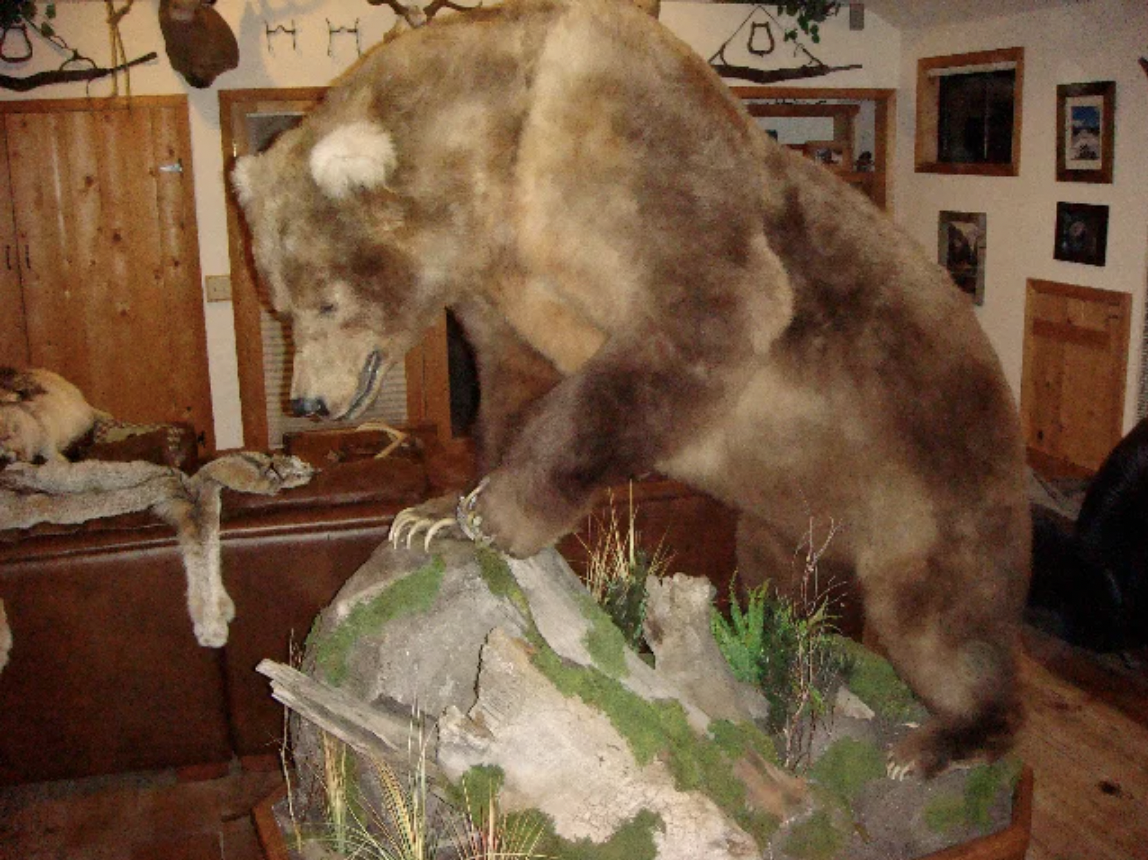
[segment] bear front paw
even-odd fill
[[[422,504],[402,510],[393,520],[388,536],[392,546],[397,548],[401,542],[405,542],[406,549],[410,549],[415,538],[421,532],[425,532],[423,543],[424,551],[429,553],[433,539],[440,534],[445,537],[460,537],[458,525],[454,512],[457,502],[455,496],[444,496],[432,499]]]
[[[530,500],[525,492],[518,490],[514,476],[500,471],[484,478],[474,490],[460,501],[456,515],[460,529],[476,543],[487,545],[516,558],[528,558],[556,542],[568,529],[565,516],[555,516],[563,506],[556,500]]]

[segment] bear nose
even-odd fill
[[[295,416],[303,417],[314,416],[326,417],[330,414],[324,399],[320,398],[295,398],[290,401],[290,406],[292,411]]]

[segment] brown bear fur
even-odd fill
[[[1030,540],[1018,419],[998,362],[963,295],[890,220],[827,171],[766,140],[707,64],[639,10],[602,0],[528,0],[445,20],[395,39],[365,60],[309,119],[261,156],[240,161],[234,177],[276,309],[292,318],[297,349],[293,396],[300,411],[356,415],[374,395],[384,369],[400,359],[445,306],[454,310],[475,347],[483,395],[480,411],[488,483],[476,502],[482,530],[509,554],[528,556],[572,529],[600,487],[654,469],[687,482],[744,512],[742,559],[783,577],[814,511],[842,525],[825,563],[851,567],[863,591],[867,622],[935,717],[895,753],[899,764],[930,775],[957,759],[998,754],[1010,742],[1019,714],[1013,651],[1025,588]]]

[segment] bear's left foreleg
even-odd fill
[[[674,351],[654,334],[639,343],[609,345],[525,412],[525,421],[498,467],[492,471],[474,504],[474,522],[495,547],[518,557],[530,556],[572,530],[591,505],[595,493],[603,487],[647,471],[698,428],[722,395],[721,368],[710,367],[704,372],[693,371],[670,359]]]

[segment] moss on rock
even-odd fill
[[[846,675],[848,688],[880,717],[897,722],[921,721],[927,714],[924,706],[920,704],[889,662],[858,643],[843,637],[837,637],[849,660]]]
[[[785,842],[784,849],[787,854],[799,860],[828,860],[838,855],[847,842],[847,836],[835,823],[828,811],[819,809],[805,821],[795,825],[791,830]]]
[[[393,583],[375,597],[355,605],[339,625],[325,634],[313,629],[306,642],[308,652],[313,654],[317,666],[327,681],[337,687],[345,681],[348,673],[347,659],[352,648],[362,637],[378,632],[390,621],[403,616],[425,613],[431,609],[440,590],[446,568],[441,557],[437,555],[430,563]]]
[[[666,761],[678,789],[684,791],[699,790],[739,823],[760,845],[764,845],[779,825],[775,819],[747,806],[745,786],[732,771],[733,764],[751,750],[763,753],[769,761],[773,756],[769,739],[753,726],[715,723],[716,733],[708,737],[700,737],[690,728],[683,706],[677,701],[649,702],[628,690],[618,681],[599,670],[568,664],[544,644],[533,656],[534,665],[565,695],[577,697],[593,708],[602,712],[628,744],[639,765],[646,765],[656,757]]]
[[[529,621],[532,617],[529,602],[514,576],[503,555],[488,547],[477,546],[475,551],[480,573],[490,592],[497,597],[505,597]]]
[[[999,799],[1003,791],[1012,791],[1020,772],[1020,763],[1013,759],[1003,759],[993,764],[976,766],[967,772],[962,793],[952,792],[939,795],[929,800],[924,809],[924,818],[927,826],[936,833],[945,834],[968,828],[974,828],[984,833],[992,824],[992,807]]]
[[[585,635],[583,643],[586,647],[595,666],[612,678],[625,678],[628,674],[625,657],[627,646],[625,636],[609,616],[587,595],[583,595],[581,602],[582,614],[590,624],[590,628]]]
[[[844,737],[832,743],[810,768],[810,777],[836,798],[851,806],[860,794],[866,783],[876,779],[884,778],[886,774],[885,754],[874,744],[848,737]]]
[[[653,833],[664,828],[663,820],[650,810],[642,810],[616,830],[609,840],[603,843],[595,843],[587,839],[573,841],[564,839],[556,834],[551,820],[543,815],[543,834],[536,847],[536,856],[552,858],[556,860],[655,860],[658,852]]]

